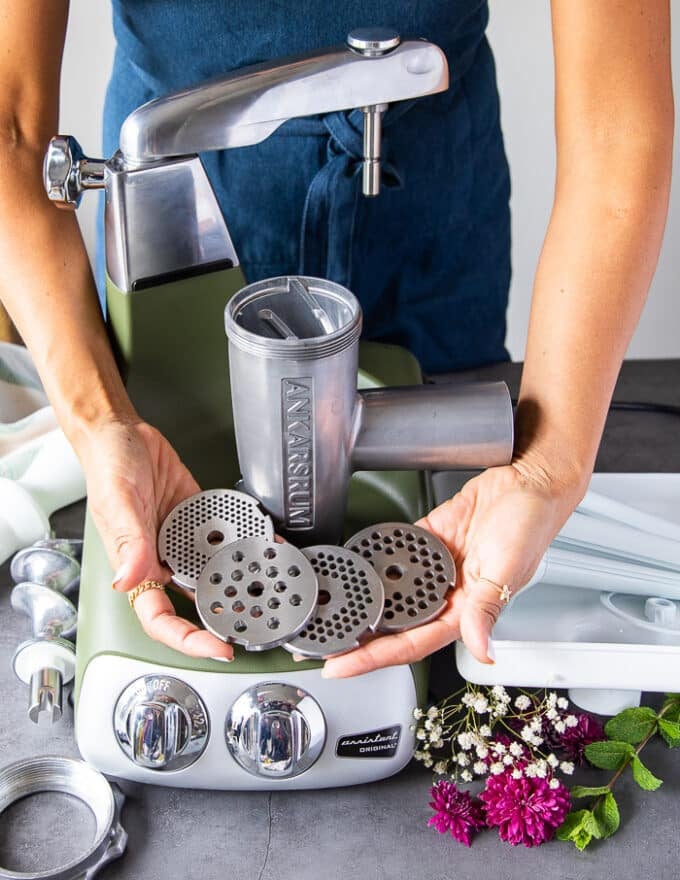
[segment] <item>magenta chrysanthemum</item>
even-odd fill
[[[486,826],[482,805],[466,791],[460,791],[453,782],[443,780],[436,783],[431,789],[431,796],[433,800],[428,804],[436,813],[428,821],[428,825],[434,827],[441,835],[448,831],[455,839],[470,847],[473,834],[478,830]]]
[[[487,825],[499,827],[499,836],[513,845],[523,844],[528,847],[536,846],[552,838],[556,828],[562,824],[570,808],[570,798],[568,790],[560,783],[553,789],[547,779],[524,776],[515,780],[509,771],[488,778],[485,789],[480,796],[485,805]]]
[[[576,716],[579,723],[573,727],[568,727],[561,736],[559,745],[574,763],[583,764],[585,760],[584,750],[588,744],[605,739],[605,733],[601,724],[592,715],[581,713]]]

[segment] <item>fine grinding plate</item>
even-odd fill
[[[359,646],[363,637],[375,631],[383,613],[385,595],[382,583],[375,569],[363,558],[349,549],[332,546],[321,545],[303,549],[303,553],[309,560],[316,574],[319,586],[319,604],[313,617],[297,637],[282,646],[288,651],[307,657],[319,658],[348,651]]]
[[[415,525],[396,523],[384,523],[365,528],[348,540],[346,546],[371,563],[382,581],[385,592],[385,608],[377,629],[382,632],[400,632],[427,623],[441,614],[446,605],[446,593],[455,586],[455,564],[447,547],[433,534]]]
[[[179,586],[195,591],[200,574],[208,560],[227,545],[244,537],[260,537],[271,542],[274,537],[274,529],[272,521],[259,507],[255,498],[242,492],[223,489],[214,489],[198,493],[184,500],[174,507],[161,526],[158,539],[158,550],[160,561],[166,563],[172,572],[172,579]]]
[[[198,613],[206,628],[225,641],[241,645],[250,651],[261,651],[279,646],[291,640],[305,627],[317,607],[318,599],[318,585],[314,569],[304,554],[292,544],[279,544],[259,538],[244,538],[216,553],[207,563],[198,581],[196,592],[196,602]]]

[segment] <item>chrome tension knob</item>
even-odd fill
[[[241,767],[253,775],[271,778],[290,778],[301,774],[313,765],[322,752],[326,737],[326,724],[318,703],[304,690],[285,683],[269,682],[255,685],[242,693],[232,706],[226,720],[225,733],[228,748],[232,756]]]
[[[134,681],[123,692],[118,699],[114,714],[115,735],[122,749],[129,759],[139,766],[158,771],[179,770],[193,763],[202,753],[207,743],[209,731],[208,715],[203,702],[195,691],[181,680],[172,677],[148,675]]]
[[[43,179],[48,198],[61,208],[74,209],[78,207],[83,191],[87,189],[103,188],[106,184],[104,179],[106,164],[104,160],[87,158],[76,139],[71,136],[59,135],[51,139],[45,157],[43,169]]]
[[[381,128],[382,114],[387,108],[387,103],[362,107],[364,118],[363,143],[362,191],[365,196],[375,196],[379,194],[380,188],[381,160]],[[400,45],[400,37],[397,32],[386,28],[362,28],[351,31],[347,38],[347,44],[354,51],[368,57],[380,57]]]

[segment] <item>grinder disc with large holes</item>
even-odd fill
[[[181,587],[195,590],[200,575],[208,560],[227,545],[244,537],[260,537],[271,542],[275,536],[272,520],[259,508],[257,500],[242,492],[223,489],[213,489],[193,495],[176,505],[164,521],[159,532],[158,551],[160,560],[168,565],[172,572],[172,580]]]
[[[415,525],[396,523],[384,523],[369,527],[359,532],[347,541],[346,546],[371,563],[382,581],[385,592],[385,608],[378,629],[382,632],[400,632],[428,622],[440,615],[446,606],[446,594],[455,584],[455,564],[447,547],[433,534]]]
[[[303,549],[303,553],[309,559],[316,574],[319,586],[319,605],[313,617],[297,637],[283,646],[288,651],[308,657],[318,658],[345,652],[359,646],[362,638],[369,633],[375,631],[382,616],[384,605],[384,591],[382,583],[375,569],[363,558],[349,549],[322,545]]]
[[[216,553],[207,563],[198,581],[196,592],[196,602],[198,613],[206,628],[223,640],[241,645],[250,651],[261,651],[279,646],[291,640],[305,627],[317,607],[318,597],[317,578],[311,564],[303,553],[291,544],[279,544],[259,538],[244,538]]]

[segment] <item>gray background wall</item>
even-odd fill
[[[548,0],[525,0],[521,3],[504,0],[491,0],[490,39],[496,55],[504,132],[512,174],[513,248],[513,275],[508,316],[508,345],[514,360],[523,359],[533,276],[551,206],[554,170],[554,149],[552,99],[552,54]],[[71,0],[71,13],[62,76],[61,132],[75,134],[87,152],[94,156],[99,151],[102,104],[114,47],[109,3],[104,0]],[[676,119],[675,176],[663,250],[645,310],[628,352],[629,358],[680,357],[680,142],[679,125]],[[88,248],[93,253],[95,198],[84,198],[79,213]],[[675,92],[680,95],[680,40],[675,39],[673,50]]]

